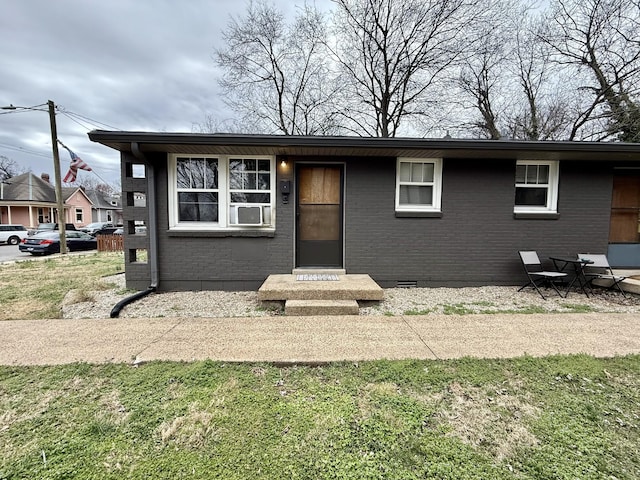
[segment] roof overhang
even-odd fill
[[[132,144],[137,144],[141,152],[163,152],[168,153],[228,155],[270,155],[340,157],[348,156],[369,157],[387,157],[497,159],[640,161],[640,143],[549,141],[455,139],[383,138],[267,135],[172,133],[111,131],[95,130],[88,133],[90,140],[122,152],[132,152]]]

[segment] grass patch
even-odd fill
[[[92,298],[89,292],[106,288],[100,278],[121,272],[124,266],[123,254],[97,253],[78,256],[63,256],[36,261],[32,260],[0,265],[0,304],[4,306],[0,311],[0,320],[57,318],[61,318],[61,305],[66,293],[73,291],[73,296],[79,300]]]
[[[284,313],[284,302],[280,301],[261,301],[255,308],[256,311],[274,313],[279,314]]]
[[[402,315],[426,315],[434,313],[441,313],[447,315],[495,314],[530,314],[553,313],[555,312],[540,306],[532,305],[526,305],[516,308],[501,308],[494,303],[485,301],[477,301],[479,302],[465,303],[447,304],[439,305],[435,308],[415,309],[404,311]],[[597,311],[587,305],[562,305],[565,310],[561,313],[585,313]]]
[[[413,310],[408,310],[403,313],[403,315],[427,315],[433,312],[435,310],[429,309],[415,310],[411,309]]]
[[[595,309],[588,305],[580,304],[562,304],[563,308],[567,309],[570,313],[591,313],[596,311]]]
[[[113,479],[121,478],[330,479],[478,479],[609,478],[640,479],[640,417],[640,355],[603,359],[579,355],[502,360],[396,361],[333,364],[317,367],[279,367],[267,364],[189,363],[153,362],[137,368],[121,364],[94,366],[85,364],[51,367],[0,367],[0,478],[90,478]]]
[[[487,301],[474,301],[476,302],[472,302],[472,305],[480,307],[494,307],[496,306],[495,303]]]
[[[449,304],[443,305],[443,313],[446,315],[466,315],[476,313],[476,310],[462,303],[456,304]]]

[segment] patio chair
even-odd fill
[[[626,298],[626,294],[619,284],[627,278],[624,276],[614,274],[606,255],[602,254],[578,254],[578,258],[588,260],[591,262],[585,266],[584,273],[586,279],[590,287],[593,288],[593,282],[596,280],[610,280],[612,284],[607,287],[609,289],[617,288]]]
[[[562,296],[555,283],[567,277],[567,273],[554,271],[544,271],[536,251],[519,251],[519,255],[521,259],[524,269],[529,280],[529,282],[521,287],[518,291],[520,291],[529,286],[533,287],[540,294],[542,298],[546,300],[546,298],[539,287],[543,285],[551,286],[559,296]]]

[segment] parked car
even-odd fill
[[[19,246],[19,251],[35,255],[40,255],[56,253],[60,253],[60,234],[56,231],[42,232],[29,237],[25,238]],[[96,238],[83,232],[75,231],[68,231],[66,234],[67,251],[76,251],[97,249],[97,242]]]
[[[120,227],[110,226],[112,227],[106,227],[101,229],[97,231],[92,234],[93,236],[104,235],[113,235],[116,230]]]
[[[94,222],[89,224],[84,227],[80,228],[80,230],[91,235],[95,235],[99,232],[107,233],[108,229],[114,229],[116,228],[112,223],[108,222]]]
[[[146,235],[146,226],[135,226],[134,233],[136,235]],[[117,235],[123,235],[124,233],[124,228],[121,226],[117,228],[110,234]]]
[[[40,223],[34,233],[36,234],[42,232],[56,231],[59,230],[59,223]],[[71,223],[66,223],[65,226],[66,231],[76,231],[75,225]]]
[[[0,243],[6,243],[11,245],[15,245],[19,244],[22,240],[28,236],[28,230],[23,225],[15,224],[0,224]]]

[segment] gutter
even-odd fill
[[[122,152],[128,151],[135,142],[155,152],[172,153],[186,146],[194,153],[209,154],[234,154],[255,153],[257,148],[270,155],[392,157],[417,156],[474,159],[498,159],[510,161],[517,159],[534,159],[576,161],[637,162],[640,158],[640,143],[603,142],[463,139],[443,138],[435,139],[396,137],[351,137],[297,136],[250,134],[205,134],[92,130],[88,135],[90,140]]]
[[[549,151],[596,152],[605,153],[609,152],[640,153],[640,143],[548,140],[541,141],[504,139],[497,140],[462,138],[432,138],[386,137],[328,136],[249,134],[208,134],[93,130],[87,134],[91,141],[107,145],[117,143],[122,145],[138,143],[160,145],[180,145],[231,146],[290,148],[294,147],[364,149],[451,150],[464,150]]]
[[[148,256],[151,272],[151,283],[147,289],[136,293],[122,300],[115,305],[111,311],[110,316],[112,318],[118,317],[121,310],[127,305],[137,300],[157,291],[159,283],[158,252],[157,219],[155,206],[156,202],[155,169],[140,150],[138,142],[131,142],[131,152],[136,158],[144,163],[147,179],[147,197],[148,217],[147,233],[149,237],[149,245]]]

